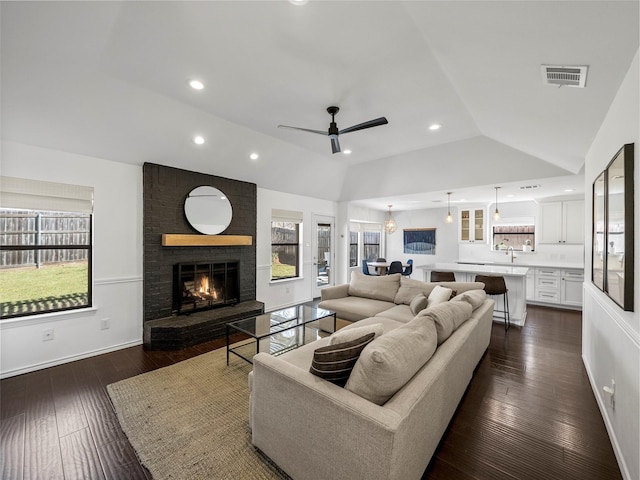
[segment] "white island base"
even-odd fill
[[[432,270],[441,271],[449,271],[454,272],[456,281],[469,282],[475,281],[476,275],[497,276],[503,276],[508,290],[509,311],[511,324],[520,326],[524,326],[527,312],[526,301],[526,276],[529,269],[526,267],[519,267],[484,265],[477,265],[450,263],[434,263],[436,264],[425,265],[414,267],[423,270],[424,274],[424,281],[430,281],[430,275]],[[504,323],[503,314],[496,312],[503,310],[503,296],[491,296],[495,300],[494,315],[495,321]]]

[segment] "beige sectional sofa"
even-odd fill
[[[394,276],[380,277],[377,284],[354,274],[349,285],[327,288],[320,305],[338,312],[338,316],[354,322],[333,334],[279,356],[260,353],[254,357],[254,368],[250,375],[250,424],[253,444],[295,480],[358,478],[370,480],[383,479],[420,479],[469,382],[476,366],[489,344],[494,301],[485,297],[482,285],[452,282],[448,284],[457,294],[453,299],[436,302],[435,295],[444,293],[443,286]],[[376,329],[376,338],[363,349],[345,386],[341,387],[309,372],[316,349],[330,344],[342,336]]]

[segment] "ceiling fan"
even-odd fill
[[[278,125],[278,128],[285,128],[304,131],[328,136],[331,142],[332,152],[334,154],[341,151],[338,136],[342,134],[373,127],[387,124],[388,122],[386,118],[382,117],[365,122],[340,130],[337,127],[335,120],[335,116],[339,111],[339,107],[335,106],[331,106],[327,108],[327,112],[331,115],[332,119],[328,131],[323,131],[297,127],[282,125]]]

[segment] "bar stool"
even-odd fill
[[[508,297],[508,290],[503,276],[490,276],[476,275],[475,280],[477,282],[481,282],[485,285],[484,289],[487,295],[503,295],[503,310],[494,310],[494,313],[500,313],[504,316],[499,316],[497,317],[505,320],[505,331],[507,331],[510,326],[510,319]]]
[[[444,271],[431,271],[430,280],[432,282],[455,282],[455,276],[454,272]]]

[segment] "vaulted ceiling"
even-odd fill
[[[492,185],[542,184],[541,194],[550,195],[571,184],[580,186],[584,157],[639,46],[638,1],[407,1],[309,1],[303,6],[284,1],[141,2],[1,2],[2,139],[133,164],[153,162],[257,183],[259,187],[334,200],[385,202],[413,195],[421,199],[450,190],[493,192]],[[332,104],[341,107],[336,119],[340,129],[384,115],[390,124],[339,136],[342,147],[353,152],[332,154],[327,136],[276,128],[279,123],[326,131],[331,120],[325,109]],[[586,89],[542,85],[542,64],[589,66]],[[205,88],[197,92],[188,85],[191,78],[203,81]],[[195,134],[205,138],[203,146],[192,143]],[[442,125],[436,132],[427,128],[435,123]],[[257,160],[248,159],[252,152],[260,154]]]

